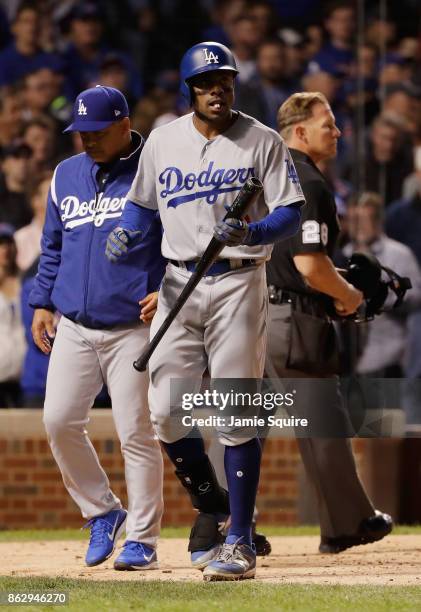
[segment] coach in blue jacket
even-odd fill
[[[41,245],[42,249],[38,273],[28,302],[35,309],[32,328],[35,343],[45,354],[51,351],[44,410],[44,422],[53,454],[61,471],[66,488],[87,519],[91,537],[86,557],[87,566],[98,565],[113,554],[118,537],[125,527],[127,540],[114,564],[115,569],[151,569],[157,565],[155,550],[162,512],[162,457],[150,423],[147,402],[148,374],[138,374],[131,366],[149,337],[147,324],[154,314],[158,289],[166,264],[160,253],[161,227],[158,219],[154,220],[147,233],[122,261],[118,267],[110,265],[104,254],[107,236],[118,223],[124,207],[127,193],[135,175],[143,144],[142,136],[131,130],[126,99],[119,90],[98,85],[81,93],[75,101],[72,124],[64,131],[79,131],[85,152],[71,157],[58,165],[52,179]],[[113,492],[87,434],[88,413],[104,382],[111,398],[113,415],[124,459],[129,505],[127,513]],[[53,310],[63,314],[55,332],[53,325]]]

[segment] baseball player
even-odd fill
[[[278,134],[247,115],[232,110],[234,99],[234,81],[238,72],[233,55],[225,46],[214,42],[196,44],[184,54],[181,64],[182,92],[193,107],[193,112],[153,131],[146,143],[119,227],[110,233],[106,252],[112,262],[123,258],[138,234],[147,235],[146,211],[152,219],[158,208],[164,229],[162,252],[169,262],[159,294],[158,311],[151,328],[152,337],[168,313],[212,237],[218,238],[225,246],[218,259],[199,284],[169,329],[150,360],[150,385],[149,398],[152,421],[180,480],[189,493],[193,504],[205,517],[231,514],[232,522],[223,547],[205,544],[200,525],[190,547],[193,565],[204,570],[204,580],[230,580],[255,577],[256,556],[251,541],[251,524],[260,468],[260,444],[254,432],[242,426],[222,426],[217,430],[225,449],[225,464],[229,493],[229,505],[226,491],[219,486],[198,430],[183,426],[180,416],[181,394],[170,397],[170,379],[197,380],[199,390],[203,373],[207,366],[213,379],[230,378],[261,379],[263,372],[266,338],[267,298],[264,261],[270,256],[272,242],[294,234],[298,225],[303,197],[298,181],[290,179],[293,164],[287,149]],[[257,176],[264,184],[264,195],[258,199],[249,212],[250,221],[222,220],[235,195],[250,176]]]
[[[156,219],[151,219],[148,237],[134,247],[119,269],[110,266],[104,255],[107,234],[118,223],[125,204],[127,191],[134,177],[143,145],[142,137],[130,129],[126,99],[119,90],[98,86],[81,92],[75,101],[72,124],[64,131],[80,133],[85,152],[62,161],[55,170],[50,187],[39,269],[30,298],[30,305],[35,309],[32,327],[35,344],[45,353],[51,353],[48,373],[44,411],[44,422],[53,454],[61,471],[65,486],[85,517],[89,520],[90,540],[85,562],[89,566],[99,565],[113,553],[119,534],[126,528],[127,540],[114,565],[115,569],[153,569],[157,564],[155,549],[163,507],[162,496],[162,456],[151,426],[147,401],[148,376],[136,373],[129,365],[149,338],[149,322],[156,308],[156,290],[163,276],[165,263],[160,253],[161,227]],[[110,484],[87,434],[88,412],[105,382],[111,399],[113,415],[124,459],[129,505],[127,512],[110,488]],[[56,308],[62,315],[56,334],[53,325],[53,312]]]

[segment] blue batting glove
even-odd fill
[[[246,243],[249,232],[249,227],[246,221],[232,218],[229,218],[224,221],[222,220],[215,225],[213,234],[214,238],[228,246],[233,247]]]
[[[110,262],[115,263],[122,257],[126,255],[129,249],[131,244],[141,233],[140,231],[130,231],[119,227],[117,227],[112,230],[108,236],[106,246],[105,255]]]

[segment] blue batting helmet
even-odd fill
[[[216,42],[202,42],[191,47],[184,55],[181,61],[180,69],[181,83],[181,92],[191,105],[192,102],[190,89],[188,81],[197,75],[207,72],[218,70],[225,70],[233,72],[236,75],[238,71],[235,59],[231,51],[225,46]]]

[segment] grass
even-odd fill
[[[247,612],[285,611],[320,612],[352,611],[381,612],[419,611],[421,607],[421,587],[387,587],[287,585],[264,584],[251,581],[239,583],[212,583],[142,582],[141,580],[128,582],[106,582],[43,578],[30,578],[24,579],[0,578],[0,591],[33,591],[66,591],[69,595],[69,606],[19,606],[21,610],[56,610],[84,612],[116,612],[134,610],[184,612],[207,612],[215,610]]]
[[[80,540],[86,540],[88,537],[88,531],[79,529],[59,529],[55,530],[8,530],[0,531],[0,542],[37,541]],[[319,526],[305,525],[304,526],[290,527],[263,526],[259,529],[267,536],[319,536]],[[190,531],[190,527],[167,527],[162,530],[161,538],[187,538]],[[396,535],[421,535],[421,525],[397,525],[392,532]]]

